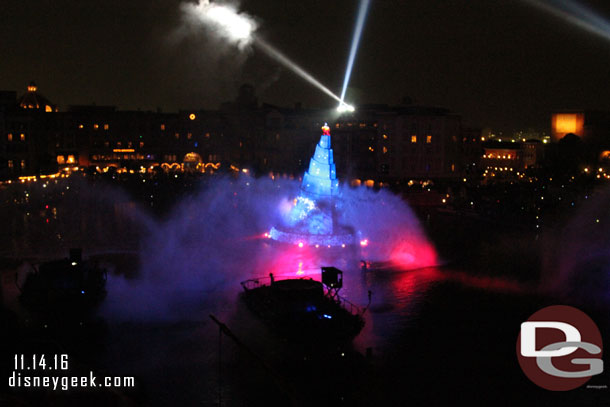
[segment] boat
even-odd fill
[[[20,289],[21,293],[19,298],[24,307],[32,311],[44,313],[56,310],[77,310],[85,311],[94,307],[103,301],[107,293],[105,288],[107,276],[106,270],[93,261],[82,259],[82,249],[70,249],[68,258],[53,260],[32,265]]]
[[[338,294],[342,286],[343,272],[335,267],[321,267],[321,282],[308,277],[279,279],[270,272],[269,277],[255,278],[240,282],[244,290],[242,295],[249,309],[271,327],[279,336],[292,341],[322,344],[345,343],[349,342],[359,334],[365,324],[364,315],[368,307],[359,307]],[[369,305],[371,294],[369,291]]]

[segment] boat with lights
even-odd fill
[[[107,295],[106,286],[107,272],[94,261],[83,259],[81,249],[70,249],[69,258],[54,260],[33,265],[28,273],[22,286],[18,286],[21,292],[20,301],[26,308],[34,312],[45,314],[52,312],[84,312],[94,307],[102,302]]]
[[[291,341],[321,344],[347,343],[357,336],[365,324],[364,315],[368,307],[358,307],[339,295],[342,286],[343,272],[335,267],[321,267],[322,282],[316,281],[309,277],[281,279],[271,274],[267,277],[251,279],[241,282],[244,290],[242,294],[244,300],[251,311],[265,322],[280,336]]]

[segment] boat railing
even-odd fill
[[[261,277],[245,280],[240,283],[244,290],[246,291],[266,286],[270,286],[273,281],[279,281],[289,279],[294,279],[294,276],[274,276],[273,277],[269,276]],[[356,316],[362,316],[366,311],[368,307],[361,307],[354,304],[345,298],[335,293],[331,294],[328,290],[325,290],[325,296],[335,302],[349,313]],[[303,280],[314,280],[310,277],[299,277]]]
[[[254,289],[262,286],[269,285],[270,285],[270,277],[262,277],[258,278],[250,279],[240,282],[241,286],[246,290]]]
[[[296,277],[287,275],[285,276],[277,276],[273,275],[273,277],[269,276],[261,277],[250,279],[240,282],[241,286],[246,290],[250,290],[264,286],[270,286],[273,281],[278,281],[290,279],[294,279]],[[303,276],[298,279],[305,280],[312,280],[312,278],[310,277]]]
[[[351,302],[343,297],[339,296],[340,295],[335,295],[333,298],[341,307],[351,314],[357,316],[362,316],[364,313],[366,309],[356,305]]]

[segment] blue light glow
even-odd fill
[[[340,109],[343,105],[348,106],[353,110],[351,106],[347,105],[343,102],[350,79],[354,63],[362,33],[366,17],[370,4],[370,0],[361,0],[359,8],[355,27],[353,36],[344,79],[342,90],[340,97],[341,101],[339,107]]]
[[[587,7],[575,1],[567,0],[550,0],[546,1],[538,0],[524,0],[525,2],[567,22],[586,31],[599,36],[610,41],[610,22],[602,17],[594,11]]]
[[[268,236],[274,240],[295,244],[300,247],[320,245],[333,246],[341,246],[353,243],[353,233],[338,224],[335,214],[336,197],[339,193],[339,187],[331,144],[330,130],[326,124],[323,128],[323,133],[312,157],[308,169],[304,174],[299,195],[295,200],[294,205],[284,219],[285,227],[272,228]]]

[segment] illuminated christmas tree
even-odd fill
[[[272,228],[269,235],[272,239],[301,246],[306,245],[329,246],[348,245],[353,243],[353,233],[346,227],[339,225],[336,211],[339,192],[339,184],[336,173],[331,144],[330,129],[326,123],[322,128],[323,132],[307,170],[304,175],[299,196],[295,200],[294,205],[287,216],[283,227]]]

